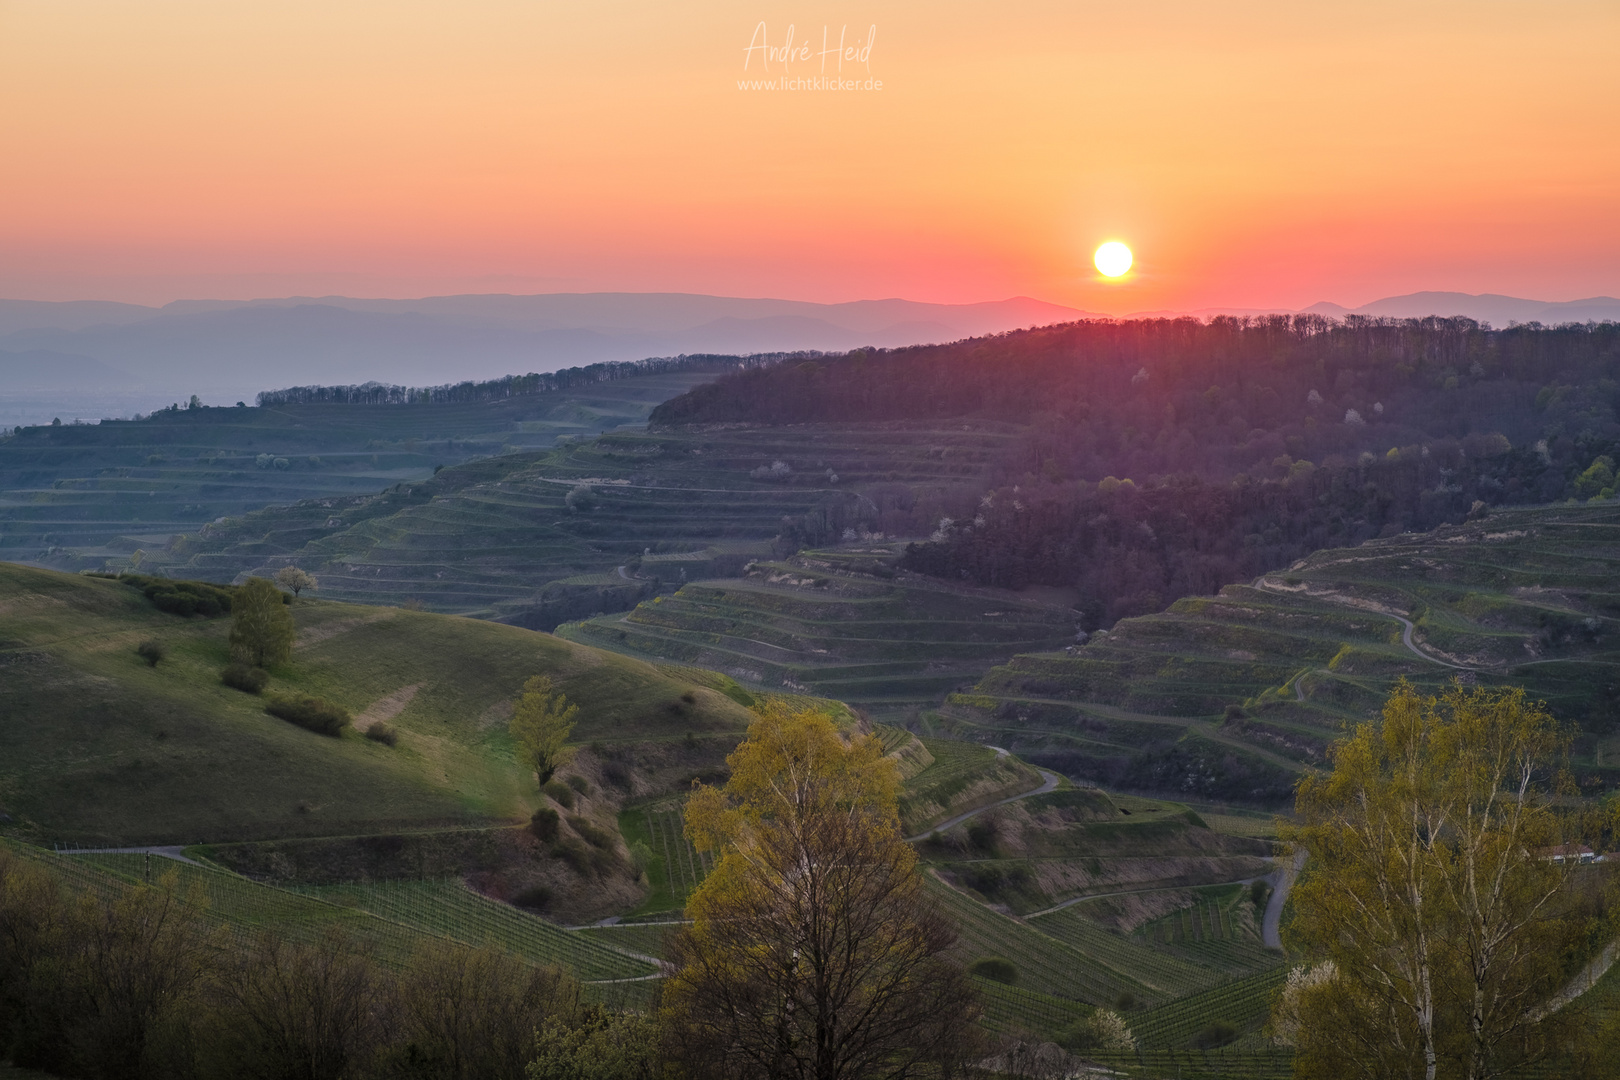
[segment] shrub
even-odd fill
[[[562,806],[567,809],[573,809],[575,805],[574,790],[564,783],[554,780],[546,782],[542,789],[543,793]]]
[[[257,695],[262,692],[269,682],[270,675],[261,668],[242,663],[232,663],[221,671],[221,680],[226,685],[244,692]]]
[[[1218,1020],[1212,1022],[1204,1028],[1194,1040],[1194,1047],[1200,1049],[1211,1049],[1223,1046],[1235,1040],[1238,1034],[1237,1030],[1232,1024]]]
[[[543,842],[550,843],[556,841],[559,834],[560,822],[560,817],[556,811],[548,807],[543,807],[534,811],[529,824],[529,831],[537,838]]]
[[[568,817],[568,823],[579,836],[595,847],[604,851],[613,849],[614,843],[614,835],[588,819],[576,815]]]
[[[631,769],[621,761],[609,760],[603,764],[601,769],[603,781],[612,786],[624,790],[629,790],[633,784]]]
[[[352,718],[346,710],[322,698],[299,694],[273,696],[266,706],[266,712],[317,733],[334,737],[340,736],[343,728],[352,723]]]
[[[581,484],[570,490],[565,497],[565,503],[569,510],[577,512],[590,510],[595,507],[597,500],[595,494],[589,485]]]
[[[372,724],[365,730],[364,734],[366,738],[383,744],[392,747],[396,745],[399,737],[397,730],[385,723],[379,721]]]
[[[161,611],[182,616],[215,617],[232,611],[233,597],[229,589],[203,582],[170,580],[139,575],[126,575],[124,580],[138,589]]]
[[[166,646],[161,642],[151,638],[140,643],[136,650],[139,656],[145,660],[150,666],[155,668],[167,655]]]
[[[578,775],[573,775],[566,778],[566,783],[577,792],[581,795],[586,796],[590,795],[590,785],[588,781],[585,777]]]
[[[516,906],[533,910],[544,910],[552,899],[552,891],[544,886],[534,886],[522,890],[512,897],[512,903]]]
[[[1270,890],[1268,883],[1262,879],[1257,879],[1250,884],[1250,901],[1257,908],[1261,907],[1266,903]]]
[[[968,969],[969,974],[1008,985],[1016,984],[1018,977],[1017,967],[1011,962],[999,957],[982,958],[970,965]]]

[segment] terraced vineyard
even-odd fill
[[[620,814],[620,830],[629,842],[645,846],[650,855],[644,868],[651,885],[648,897],[636,910],[636,914],[676,911],[683,907],[687,898],[713,867],[713,855],[698,852],[684,835],[684,818],[681,799],[674,799],[647,806],[628,809]]]
[[[1300,769],[1318,765],[1344,725],[1373,716],[1397,677],[1434,689],[1451,680],[1521,684],[1587,733],[1576,748],[1585,774],[1604,787],[1620,782],[1610,743],[1620,706],[1620,505],[1596,504],[1496,511],[1483,521],[1320,552],[1247,585],[1228,585],[1218,596],[1182,598],[1161,614],[1126,620],[1074,650],[1023,655],[989,672],[972,693],[953,696],[949,713],[962,732],[997,741],[1036,761],[1114,786],[1154,788],[1169,783],[1197,798],[1282,803]]]
[[[476,947],[494,946],[537,964],[555,964],[568,968],[587,981],[606,981],[640,977],[653,973],[649,965],[587,937],[566,931],[545,920],[471,891],[459,882],[384,882],[301,888],[299,892]]]
[[[590,983],[642,977],[654,972],[650,965],[620,951],[482,897],[456,883],[391,883],[291,890],[264,885],[224,871],[140,854],[96,854],[56,856],[15,845],[10,849],[56,873],[71,890],[111,900],[142,880],[173,875],[180,890],[205,903],[204,914],[244,945],[266,930],[305,944],[320,944],[330,929],[339,928],[369,955],[388,965],[405,966],[415,950],[431,940],[450,940],[477,947],[492,946],[534,963],[559,964]]]
[[[1064,606],[996,590],[961,588],[892,569],[896,551],[887,546],[865,546],[827,551],[807,551],[788,561],[754,561],[740,580],[689,582],[673,595],[647,599],[627,615],[608,615],[558,629],[564,637],[638,655],[678,661],[720,670],[752,685],[796,688],[856,704],[877,715],[903,715],[938,702],[945,693],[973,683],[995,663],[1024,650],[1053,647],[1073,640],[1075,613]]]
[[[149,564],[173,576],[224,580],[293,563],[319,575],[324,595],[370,603],[416,602],[430,609],[499,619],[541,629],[609,610],[624,610],[654,593],[692,580],[738,573],[751,558],[768,558],[786,520],[811,531],[914,532],[926,528],[1010,446],[1019,429],[1007,424],[936,430],[936,426],[816,425],[783,429],[611,433],[595,439],[568,441],[546,452],[518,452],[461,465],[379,495],[341,503],[325,497],[246,515],[188,535]]]
[[[38,560],[63,569],[100,568],[110,559],[122,566],[140,549],[159,563],[168,561],[165,547],[177,533],[196,534],[205,524],[283,504],[313,499],[324,515],[305,514],[261,530],[273,548],[294,542],[289,532],[320,530],[327,519],[353,519],[383,488],[426,480],[437,467],[524,449],[551,447],[559,436],[580,436],[644,422],[655,405],[715,376],[713,372],[689,371],[630,378],[548,393],[480,403],[397,406],[327,404],[162,411],[145,420],[32,429],[0,443],[0,558]],[[220,566],[226,581],[238,570]]]

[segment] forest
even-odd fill
[[[1077,322],[946,345],[851,354],[739,371],[655,409],[652,425],[950,420],[1016,422],[1027,427],[991,468],[987,488],[964,493],[958,511],[940,520],[929,541],[908,547],[905,567],[943,577],[1016,588],[1035,583],[1078,587],[1091,626],[1155,610],[1180,596],[1208,592],[1325,547],[1454,523],[1497,506],[1612,496],[1620,433],[1620,328],[1612,324],[1494,329],[1467,320],[1276,317]],[[851,515],[825,513],[785,529],[789,542],[819,543]]]

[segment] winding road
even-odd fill
[[[1018,795],[996,801],[949,819],[913,836],[905,838],[907,842],[916,841],[949,829],[987,810],[1055,790],[1062,779],[1059,775],[1044,769],[1037,769],[1045,780],[1040,786]],[[998,756],[1006,756],[1008,752],[1000,748],[991,747],[997,750]]]

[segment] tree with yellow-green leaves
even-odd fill
[[[253,576],[235,591],[231,606],[233,620],[229,638],[229,646],[233,661],[262,668],[289,660],[296,632],[294,620],[283,599],[284,594],[268,579]]]
[[[1295,914],[1287,942],[1314,962],[1297,972],[1280,1001],[1273,1028],[1296,1046],[1296,1077],[1453,1077],[1482,1080],[1569,1052],[1577,1035],[1571,1012],[1555,1008],[1595,924],[1599,868],[1581,867],[1574,846],[1583,825],[1565,799],[1559,766],[1569,743],[1543,705],[1529,701],[1520,689],[1453,688],[1428,698],[1403,681],[1388,699],[1379,722],[1364,724],[1334,749],[1332,772],[1300,781],[1297,808],[1300,821],[1285,837],[1309,853],[1305,871],[1291,898]]]
[[[972,1048],[976,1004],[963,974],[942,955],[955,938],[946,919],[924,898],[913,852],[901,838],[897,816],[898,773],[875,736],[842,734],[826,714],[776,705],[765,708],[729,761],[732,776],[722,789],[699,785],[686,806],[687,834],[698,849],[717,854],[717,864],[686,905],[691,922],[675,940],[671,959],[677,969],[664,988],[664,1014],[678,1058],[696,1075],[833,1080],[944,1075]]]
[[[525,682],[523,692],[515,705],[509,729],[516,743],[519,759],[534,770],[542,786],[552,778],[556,771],[572,759],[573,753],[565,744],[572,733],[579,706],[568,702],[566,696],[555,689],[548,676],[534,676]]]

